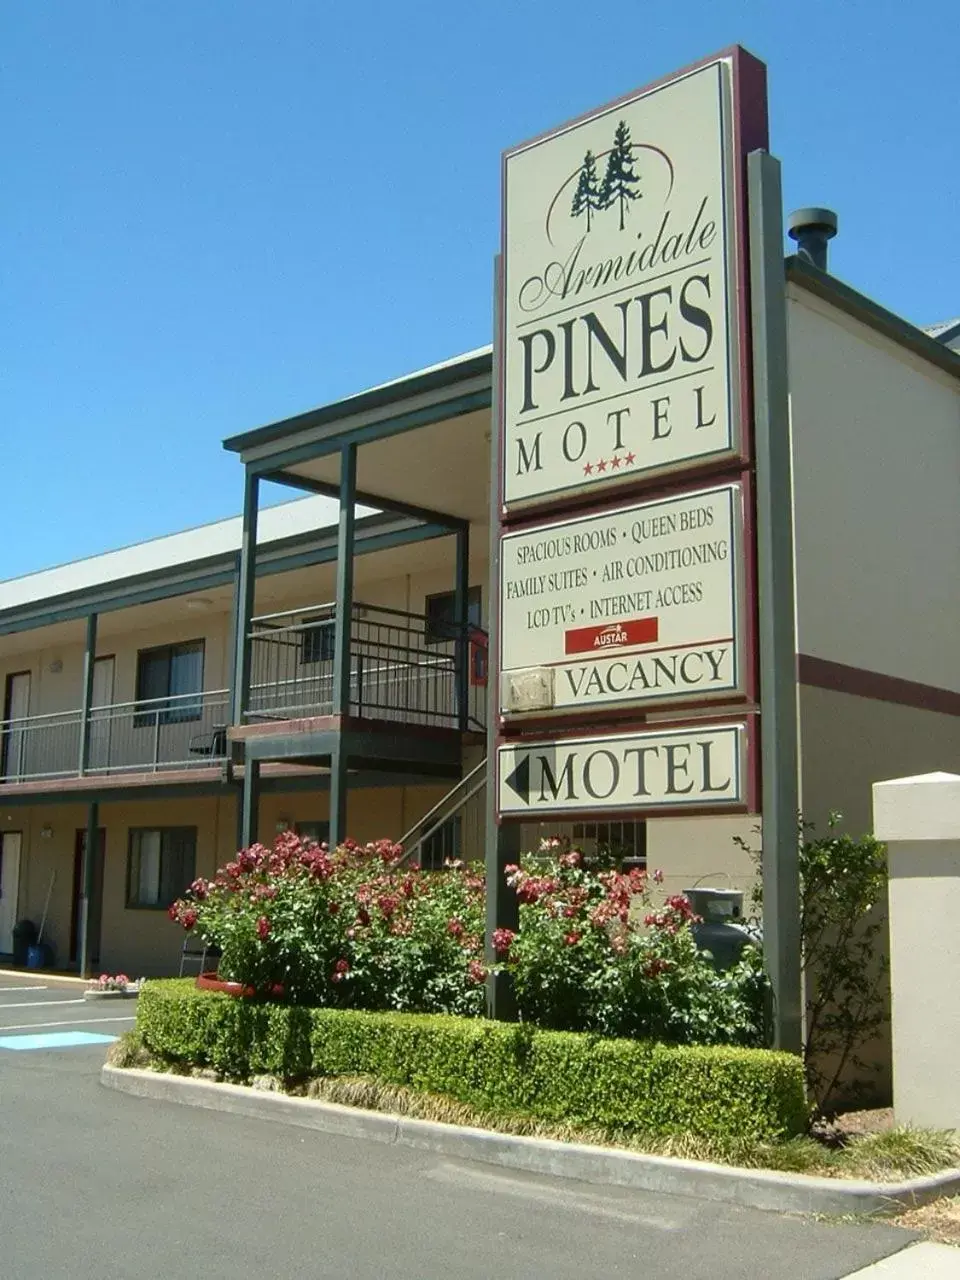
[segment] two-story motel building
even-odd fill
[[[182,936],[167,920],[166,907],[196,875],[209,875],[245,841],[292,827],[319,839],[407,837],[426,865],[483,849],[490,520],[491,352],[486,348],[225,442],[244,467],[244,516],[0,584],[0,954],[12,952],[12,926],[24,916],[41,923],[58,966],[144,973],[177,972]],[[960,354],[807,263],[788,257],[788,328],[802,802],[805,816],[820,822],[835,808],[855,830],[869,826],[872,781],[960,764]],[[568,829],[580,840],[606,840],[664,870],[668,892],[699,881],[744,885],[752,866],[732,837],[753,835],[757,816],[645,818],[641,811],[625,820],[587,822]],[[259,512],[259,486],[269,479],[309,495]],[[84,895],[83,848],[94,832],[99,846]],[[89,900],[87,930],[81,929],[81,901]]]

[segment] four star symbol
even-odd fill
[[[595,473],[604,473],[607,469],[618,470],[622,467],[632,467],[636,461],[636,456],[632,451],[625,454],[615,453],[613,457],[609,459],[601,458],[594,463],[587,461],[583,466],[583,474],[590,477]]]

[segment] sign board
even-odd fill
[[[741,168],[737,147],[766,145],[765,118],[743,129],[739,87],[745,68],[762,77],[763,67],[742,50],[735,50],[505,153],[503,164],[503,350],[502,498],[505,509],[603,490],[653,474],[671,472],[741,454],[740,352],[745,300],[740,284],[739,199]],[[762,113],[762,94],[752,93],[751,110]]]
[[[540,814],[595,813],[673,809],[721,810],[745,805],[744,780],[745,724],[736,723],[597,737],[502,745],[497,756],[498,810],[501,815],[525,816],[538,821]]]
[[[734,483],[554,523],[502,536],[500,563],[500,706],[504,716],[526,712],[582,712],[613,705],[660,704],[738,695],[743,690],[741,620],[743,525],[743,497],[740,484]]]

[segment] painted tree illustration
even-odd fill
[[[572,203],[571,216],[578,217],[582,214],[586,213],[586,228],[589,233],[591,226],[591,215],[603,207],[596,166],[596,159],[589,149],[585,155]]]
[[[638,189],[639,177],[634,171],[629,129],[625,121],[621,120],[615,131],[613,148],[610,153],[600,193],[601,207],[606,209],[619,204],[619,230],[624,230],[626,213],[629,202],[642,198],[642,194]]]

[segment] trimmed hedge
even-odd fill
[[[360,1075],[449,1097],[481,1110],[527,1114],[539,1119],[626,1134],[655,1133],[774,1140],[802,1133],[808,1121],[801,1059],[767,1050],[709,1046],[676,1046],[537,1029],[533,1026],[445,1016],[316,1009],[258,1002],[198,991],[191,979],[147,982],[139,998],[137,1029],[146,1048],[162,1060],[212,1068],[228,1079],[243,1080],[267,1072],[289,1080],[314,1076]]]

